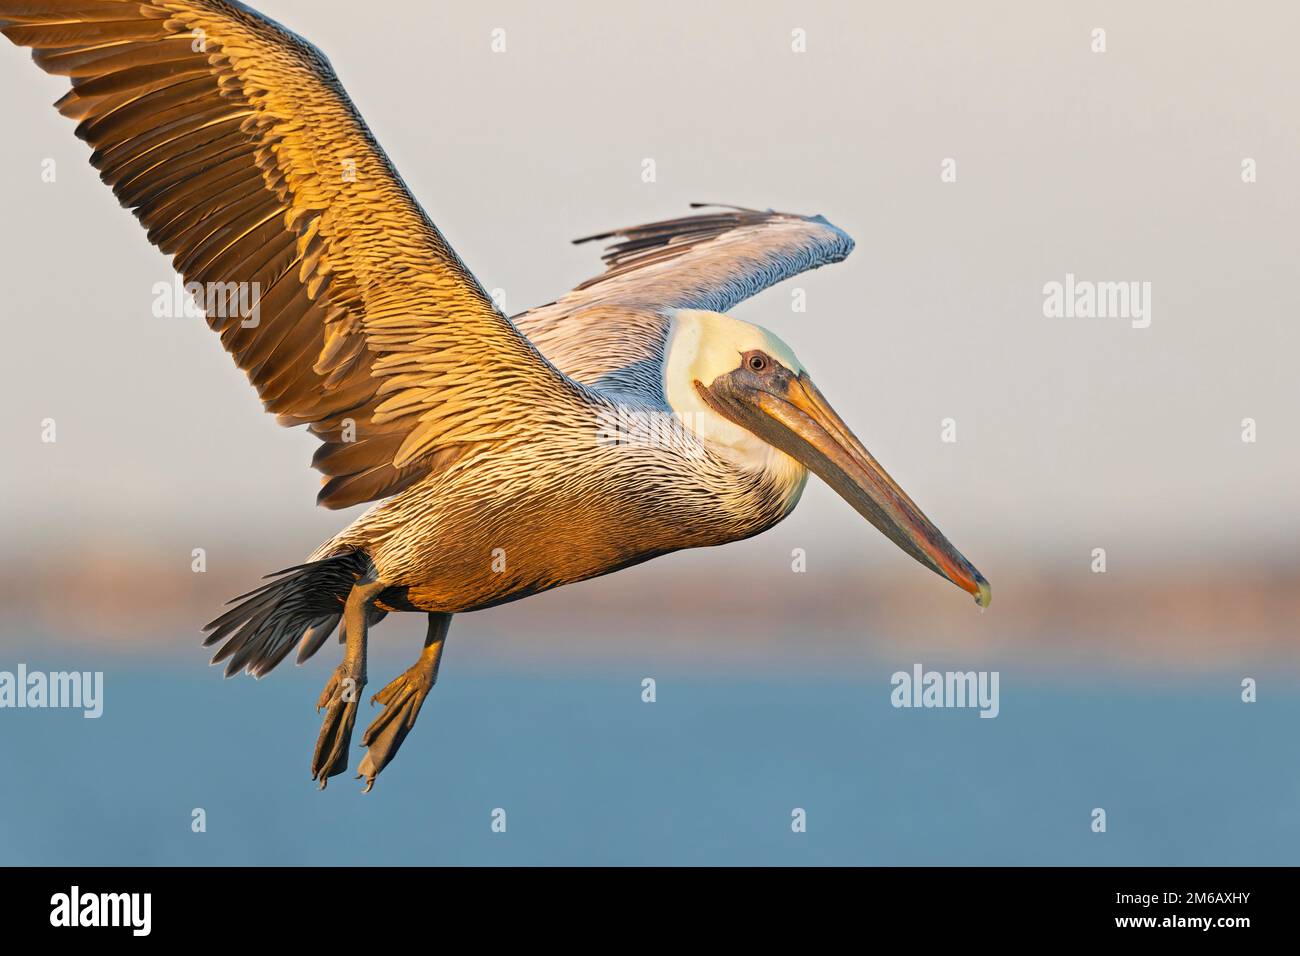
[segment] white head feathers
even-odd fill
[[[740,368],[744,354],[758,349],[798,375],[804,368],[789,347],[774,334],[758,326],[716,312],[683,309],[674,312],[664,365],[664,392],[670,408],[696,435],[741,465],[781,473],[788,480],[802,485],[806,472],[802,465],[742,427],[714,411],[699,395],[695,383],[709,386],[719,377]]]

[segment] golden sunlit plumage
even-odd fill
[[[759,327],[720,314],[785,277],[847,257],[853,240],[822,218],[726,207],[590,238],[609,242],[605,272],[553,302],[510,319],[503,315],[404,186],[316,48],[242,4],[212,0],[0,0],[0,29],[48,72],[71,78],[72,90],[57,104],[93,149],[92,163],[188,283],[255,290],[257,320],[228,309],[209,310],[208,322],[282,424],[306,426],[323,442],[312,463],[326,475],[319,502],[331,508],[378,502],[299,566],[278,574],[207,627],[225,671],[265,675],[296,647],[302,662],[339,629],[346,653],[319,700],[327,712],[311,767],[320,783],[343,771],[366,669],[367,629],[392,610],[429,614],[426,647],[415,665],[375,697],[385,708],[366,733],[362,773],[370,784],[398,751],[437,675],[450,617],[613,571],[674,550],[720,544],[762,532],[792,511],[811,469],[909,554],[988,605],[989,585],[935,528],[832,411],[786,344]]]

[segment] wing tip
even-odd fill
[[[690,202],[689,209],[727,210],[699,213],[609,230],[572,240],[574,245],[604,241],[607,247],[601,257],[608,268],[604,275],[594,277],[576,288],[584,289],[609,277],[614,269],[646,258],[649,251],[679,245],[684,248],[742,227],[757,227],[772,223],[806,223],[822,227],[831,234],[816,242],[821,249],[820,261],[810,264],[807,268],[843,261],[853,250],[855,243],[845,230],[832,223],[822,214],[807,215],[721,203]]]
[[[766,220],[798,220],[825,226],[839,234],[848,241],[851,250],[853,241],[843,229],[837,226],[820,213],[809,215],[779,211],[770,207],[763,209],[725,203],[691,201],[687,208],[694,210],[729,210],[738,220],[749,219],[756,223]],[[704,213],[605,230],[601,232],[573,239],[570,243],[577,245],[625,237],[633,233],[641,233],[701,221],[711,216],[723,216],[727,213]]]

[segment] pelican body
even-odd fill
[[[451,617],[611,572],[680,549],[718,545],[759,534],[792,512],[812,471],[909,555],[988,605],[990,586],[895,483],[829,405],[790,348],[769,331],[724,314],[736,303],[790,276],[847,257],[854,242],[826,219],[728,206],[588,238],[608,242],[604,272],[550,303],[511,318],[503,315],[407,190],[317,49],[246,5],[218,0],[0,0],[0,29],[49,73],[70,77],[72,89],[56,104],[93,148],[92,163],[185,280],[256,295],[260,320],[242,323],[234,311],[210,310],[206,320],[283,425],[305,425],[322,443],[312,463],[326,476],[318,501],[329,508],[377,503],[298,566],[276,573],[204,629],[227,673],[265,676],[296,647],[301,664],[337,632],[345,651],[317,703],[326,713],[310,767],[321,786],[345,769],[366,667],[368,629],[391,611],[427,613],[426,642],[416,663],[373,697],[384,707],[363,736],[366,790],[397,753],[437,677]]]

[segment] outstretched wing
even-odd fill
[[[812,217],[734,207],[711,207],[709,212],[622,229],[580,239],[578,243],[613,240],[602,256],[607,270],[556,301],[514,317],[517,327],[567,376],[588,385],[618,383],[632,388],[657,382],[670,309],[691,308],[726,311],[744,299],[801,272],[843,260],[855,247],[852,238],[821,216]]]
[[[580,400],[580,390],[556,371],[499,311],[408,191],[346,95],[324,55],[302,39],[240,3],[214,0],[0,0],[0,30],[15,43],[32,48],[35,62],[49,73],[71,77],[72,90],[55,105],[78,123],[77,134],[95,149],[90,161],[188,282],[196,282],[219,299],[207,319],[270,410],[285,424],[305,424],[324,442],[312,463],[327,476],[318,501],[334,509],[393,494],[487,441],[501,441],[546,420],[548,404]]]

